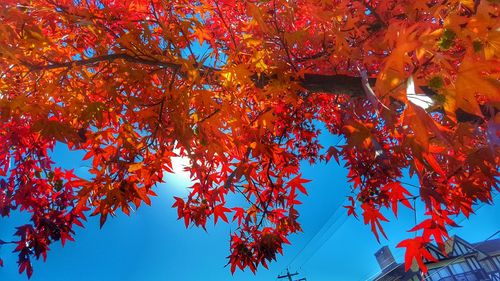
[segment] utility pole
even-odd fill
[[[288,281],[295,281],[292,278],[292,276],[295,276],[299,274],[297,272],[293,273],[290,273],[288,269],[287,270],[287,274],[285,275],[280,275],[279,274],[278,279],[287,278],[288,278]],[[306,278],[303,278],[295,280],[296,281],[306,281]]]

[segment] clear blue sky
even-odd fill
[[[103,229],[99,229],[98,218],[90,218],[85,229],[77,228],[76,242],[69,242],[63,249],[59,243],[52,245],[46,262],[38,261],[34,263],[33,281],[69,281],[107,280],[112,281],[209,280],[274,280],[289,265],[292,272],[298,270],[301,275],[296,277],[307,277],[307,281],[324,280],[366,280],[376,274],[379,269],[373,254],[383,245],[389,245],[398,261],[402,261],[403,252],[394,248],[397,243],[410,234],[405,231],[413,226],[413,211],[402,212],[398,221],[393,218],[385,227],[390,240],[382,240],[379,245],[367,225],[350,217],[346,219],[345,209],[340,207],[349,191],[345,170],[333,161],[327,165],[323,164],[312,166],[304,164],[303,171],[305,177],[313,180],[308,186],[309,196],[302,197],[301,216],[304,232],[291,237],[292,245],[285,247],[284,256],[278,256],[278,261],[271,264],[269,270],[261,267],[255,276],[249,271],[236,273],[232,276],[225,265],[228,254],[230,225],[220,223],[214,228],[210,223],[207,232],[195,227],[185,229],[183,221],[178,221],[176,211],[170,207],[173,203],[172,196],[183,196],[187,193],[183,186],[187,182],[169,176],[167,180],[172,184],[158,186],[156,190],[159,196],[153,199],[152,207],[143,206],[129,217],[122,215],[108,219]],[[500,221],[496,218],[500,212],[499,204],[495,206],[483,205],[473,217],[460,223],[463,227],[451,231],[472,242],[483,240],[500,228]],[[4,260],[5,265],[0,271],[0,281],[27,280],[26,276],[17,274],[16,255],[12,253],[13,245],[4,245],[0,250],[0,255]],[[0,220],[0,239],[9,240],[16,226],[23,223],[18,213],[9,218]],[[75,157],[69,157],[65,151],[56,149],[55,154],[62,165],[75,164]],[[322,137],[325,144],[336,143],[334,138]],[[325,224],[333,227],[324,229]],[[77,171],[85,171],[84,166]]]

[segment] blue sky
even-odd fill
[[[219,223],[215,228],[211,222],[205,231],[195,227],[185,228],[183,221],[178,221],[176,210],[170,207],[173,203],[172,196],[185,196],[187,183],[183,176],[169,175],[166,180],[171,183],[158,186],[156,190],[159,196],[154,198],[152,206],[143,206],[129,217],[122,214],[115,218],[109,218],[103,228],[99,230],[98,217],[90,218],[85,229],[77,228],[76,242],[69,242],[63,249],[59,243],[52,245],[46,262],[38,261],[34,263],[33,281],[128,280],[158,281],[165,280],[273,280],[289,266],[291,272],[297,271],[308,280],[367,280],[377,274],[379,268],[373,255],[382,245],[389,245],[398,262],[403,260],[403,251],[394,248],[397,243],[409,235],[406,231],[414,225],[414,213],[409,210],[402,211],[397,221],[390,214],[391,222],[384,225],[390,240],[382,239],[380,245],[367,226],[351,217],[346,218],[345,209],[341,207],[350,188],[346,180],[347,171],[332,161],[327,166],[323,163],[313,166],[303,163],[304,177],[314,180],[307,185],[310,196],[301,197],[300,218],[304,232],[291,237],[292,246],[285,246],[284,256],[278,256],[278,261],[271,264],[268,270],[261,267],[255,275],[248,271],[231,274],[228,267],[224,267],[229,253],[229,232],[234,225]],[[461,222],[462,227],[451,231],[472,242],[483,240],[500,229],[500,220],[496,219],[500,211],[500,206],[481,205],[475,216]],[[0,281],[27,280],[26,276],[17,274],[16,255],[11,253],[13,249],[12,245],[4,245],[0,250],[0,256],[4,259],[5,267],[0,269]],[[9,240],[16,226],[23,223],[18,213],[7,219],[0,219],[0,239]],[[57,149],[54,153],[60,165],[69,166],[75,163],[77,156],[72,153],[69,157],[65,150]],[[322,137],[325,146],[337,142],[334,138]],[[416,183],[414,179],[405,179],[405,181]],[[77,171],[85,171],[84,166]],[[417,205],[420,212],[422,207]]]
[[[289,267],[291,272],[299,271],[297,278],[306,277],[308,281],[333,280],[368,280],[380,271],[374,256],[375,252],[384,245],[389,245],[397,261],[402,262],[404,253],[394,245],[413,234],[405,232],[414,226],[414,212],[403,208],[397,220],[387,212],[391,222],[383,225],[389,238],[378,243],[368,226],[353,218],[346,216],[346,210],[342,207],[349,192],[349,184],[346,180],[347,171],[333,161],[328,164],[321,163],[313,166],[303,162],[303,177],[313,180],[307,186],[309,195],[299,198],[304,204],[298,207],[304,232],[290,237],[291,245],[285,247],[283,255],[267,269],[260,267],[255,275],[248,270],[244,272],[237,271],[233,276],[225,265],[229,254],[229,233],[234,225],[221,223],[215,227],[209,222],[206,233],[202,228],[191,227],[186,229],[183,221],[177,220],[177,211],[171,207],[174,196],[185,196],[188,183],[183,176],[167,175],[167,183],[159,185],[155,190],[159,196],[152,199],[152,206],[143,206],[129,216],[122,214],[108,219],[103,229],[99,229],[99,217],[91,217],[85,225],[85,229],[77,228],[76,242],[68,242],[64,248],[58,243],[52,245],[46,262],[34,261],[34,273],[30,281],[89,281],[100,280],[119,281],[202,280],[206,281],[241,280],[274,280]],[[456,234],[471,242],[481,241],[500,229],[500,221],[497,217],[500,212],[500,205],[481,205],[477,212],[470,220],[457,219],[463,227],[451,230],[451,234]],[[0,281],[27,280],[26,275],[18,275],[17,255],[12,253],[13,245],[2,245],[0,249],[0,256],[4,261],[4,267],[0,269]],[[9,218],[0,218],[0,240],[11,240],[15,227],[27,222],[24,215],[15,213]],[[57,163],[68,168],[73,168],[83,154],[74,153],[68,154],[66,150],[58,148],[53,152]],[[337,143],[337,138],[324,135],[321,140],[325,148]],[[205,53],[206,46],[196,46],[195,42],[193,48],[199,54]],[[75,172],[82,176],[86,176],[84,163]],[[416,180],[405,178],[405,182],[417,184]],[[417,205],[418,215],[423,213],[421,205]],[[417,193],[414,188],[408,187],[411,192]]]

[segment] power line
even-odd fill
[[[320,230],[327,229],[319,237],[323,237],[335,224],[340,219],[338,217],[328,224],[328,227],[326,227],[326,223],[330,221],[340,208],[342,206],[347,202],[347,198],[343,203],[338,206],[331,214],[329,218],[318,231],[307,243],[297,254],[288,265],[287,269],[295,260],[309,245],[317,235],[323,231]],[[327,239],[323,240],[315,250],[309,254],[305,260],[301,264],[299,267],[300,268],[308,262],[314,255],[325,243],[329,241],[332,236],[344,225],[348,218],[346,214],[344,218],[338,227],[329,235]],[[413,199],[414,201],[415,223],[416,225],[416,212],[415,201],[420,196],[414,196],[404,200]],[[400,182],[403,184],[418,187],[418,186],[405,182]]]
[[[340,225],[326,238],[328,239],[323,240],[323,241],[307,258],[300,266],[299,268],[300,268],[308,262],[314,255],[325,243],[329,241],[334,234],[344,225],[348,218],[348,214],[344,214],[344,218]]]
[[[290,267],[293,263],[300,255],[311,243],[314,239],[320,233],[325,229],[326,230],[330,228],[330,226],[334,224],[337,220],[338,219],[333,219],[335,215],[340,209],[347,201],[347,199],[342,202],[333,210],[328,218],[316,232],[301,249],[294,257],[289,263],[286,268]]]
[[[497,231],[486,239],[484,240],[487,241],[494,237],[498,234],[500,233],[500,230]]]
[[[347,198],[333,210],[329,217],[322,225],[318,230],[308,241],[305,246],[301,248],[301,249],[292,259],[287,266],[288,269],[297,258],[309,245],[319,233],[321,233],[323,229],[327,229],[324,233],[330,229],[332,225],[336,223],[339,219],[335,219],[330,223],[329,223],[334,216],[341,207],[348,202]],[[401,181],[399,182],[402,184],[408,185],[410,186],[419,188],[421,187],[407,182]],[[414,206],[416,200],[419,196],[418,195],[407,199],[401,199],[399,200],[400,202],[404,200],[413,199],[414,201]],[[342,226],[345,222],[345,218],[341,225]],[[337,231],[335,231],[330,235],[332,235]],[[322,243],[323,245],[328,239]],[[416,219],[416,212],[415,214],[415,221]],[[340,140],[337,144],[343,139],[339,139]],[[328,222],[328,226],[326,226],[327,224]],[[320,235],[323,236],[324,234]],[[322,245],[318,248],[319,249]],[[415,206],[414,209],[415,211]]]
[[[312,256],[327,242],[328,242],[333,235],[344,225],[348,218],[348,217],[346,214],[343,220],[339,226],[329,235],[327,239],[322,242],[306,259],[299,267],[300,268],[307,263]],[[415,216],[414,214],[415,224],[416,224],[417,215],[416,212],[416,208],[415,204],[416,200],[419,196],[414,196],[412,197],[404,200],[413,199],[414,201],[414,208]],[[329,226],[327,231],[325,233],[329,231],[331,228],[338,220],[334,220],[334,222]],[[410,186],[419,187],[410,183],[399,181],[403,184],[410,185]],[[343,202],[347,204],[347,199]],[[339,206],[335,212],[337,211],[340,206]],[[333,212],[332,217],[334,214]],[[402,200],[403,199],[399,200],[402,201]]]

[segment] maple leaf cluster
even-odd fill
[[[188,157],[192,184],[188,197],[175,199],[174,206],[186,224],[204,227],[210,219],[236,223],[237,228],[231,235],[229,260],[231,271],[248,268],[253,271],[277,257],[290,234],[301,231],[297,209],[299,193],[307,194],[299,163],[335,160],[348,168],[353,191],[346,211],[353,216],[361,215],[378,239],[383,234],[384,210],[398,213],[400,204],[411,209],[410,198],[423,200],[426,218],[412,229],[417,235],[398,244],[406,249],[405,261],[408,269],[414,259],[425,273],[425,260],[433,260],[424,245],[434,240],[442,248],[449,227],[456,226],[453,217],[471,214],[473,205],[482,202],[492,203],[492,192],[498,191],[500,132],[498,50],[500,46],[499,8],[497,1],[418,1],[396,0],[249,1],[231,0],[170,1],[110,0],[4,0],[0,4],[0,214],[7,217],[14,210],[30,213],[30,221],[15,230],[20,272],[33,273],[31,259],[45,258],[51,242],[73,240],[74,226],[81,226],[87,216],[99,215],[101,224],[119,211],[128,214],[143,203],[150,204],[154,186],[164,181],[164,172],[173,172],[172,157]],[[91,177],[81,178],[57,166],[50,152],[57,145],[84,152]],[[321,142],[319,124],[345,141],[335,145]],[[409,191],[400,181],[406,171],[419,178],[420,187]],[[227,196],[240,196],[244,204],[229,206]]]

